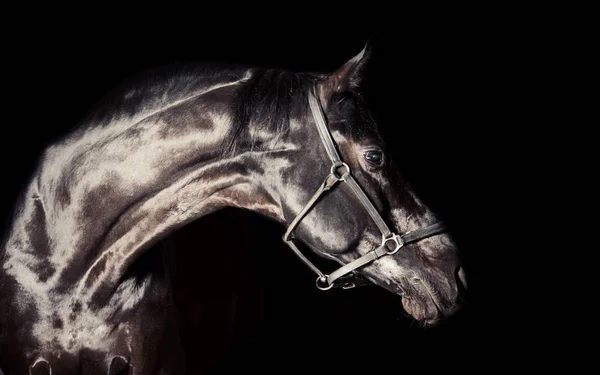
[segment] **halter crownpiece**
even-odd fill
[[[349,166],[341,160],[326,122],[320,103],[315,93],[315,86],[308,92],[308,102],[323,144],[332,163],[330,174],[326,176],[325,180],[303,208],[289,225],[283,237],[284,241],[309,268],[318,275],[316,286],[321,290],[327,290],[339,285],[345,289],[354,288],[358,284],[352,281],[347,281],[337,285],[334,281],[355,276],[354,271],[386,255],[392,255],[396,253],[405,245],[446,231],[446,226],[440,222],[400,235],[391,232],[382,217],[353,177]],[[310,260],[305,257],[290,238],[293,231],[316,203],[323,194],[333,188],[339,182],[344,182],[348,185],[370,215],[382,234],[382,242],[379,247],[343,266],[328,275],[321,272]]]

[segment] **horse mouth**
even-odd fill
[[[416,278],[411,284],[411,293],[403,293],[402,298],[402,303],[405,310],[417,320],[429,326],[436,325],[444,318],[453,314],[456,309],[452,307],[449,309],[443,307],[447,304],[443,303],[436,289],[428,283]]]

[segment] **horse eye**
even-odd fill
[[[365,160],[366,159],[370,164],[377,165],[381,165],[383,160],[383,153],[380,151],[375,150],[371,150],[364,153]]]

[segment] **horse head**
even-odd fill
[[[426,206],[395,168],[389,151],[391,147],[398,147],[398,142],[386,142],[371,114],[360,88],[365,64],[368,60],[368,53],[367,48],[332,74],[318,75],[306,80],[303,93],[295,96],[289,130],[274,141],[273,149],[284,150],[268,155],[271,167],[265,182],[280,202],[284,221],[288,228],[284,239],[304,262],[318,275],[317,286],[321,289],[327,289],[341,282],[341,286],[352,287],[353,283],[343,281],[345,277],[360,273],[373,283],[402,296],[404,309],[416,319],[427,324],[433,324],[458,310],[466,285],[465,274],[461,265],[455,244],[434,212]],[[328,275],[322,272],[303,255],[296,242],[302,242],[318,254],[341,263],[342,268]]]

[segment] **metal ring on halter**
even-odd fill
[[[387,248],[387,242],[391,240],[393,240],[394,241],[396,245],[394,249],[387,252],[388,255],[392,255],[396,253],[400,248],[404,246],[404,243],[401,237],[395,234],[392,234],[391,237],[387,238],[383,238],[382,242],[382,246],[386,246]]]
[[[331,284],[327,284],[327,276],[318,276],[316,280],[316,284],[317,288],[323,291],[331,289],[334,285],[333,283]],[[324,283],[328,286],[321,286],[320,283]]]
[[[347,176],[350,175],[351,171],[349,167],[346,163],[343,162],[334,163],[331,167],[330,173],[340,181],[344,181]],[[343,166],[346,170],[346,172],[342,174],[338,174],[338,169]]]

